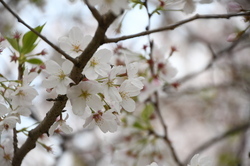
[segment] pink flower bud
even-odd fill
[[[237,13],[242,11],[243,9],[241,5],[239,3],[235,2],[229,2],[227,5],[227,9],[228,13]]]
[[[241,33],[234,33],[230,34],[227,38],[228,43],[229,42],[233,42],[237,40],[238,40],[241,35]]]

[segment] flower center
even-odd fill
[[[91,94],[87,92],[89,91],[85,91],[81,90],[82,92],[80,96],[78,97],[81,97],[85,99],[87,99]]]

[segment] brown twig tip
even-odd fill
[[[3,0],[0,0],[1,4],[17,19],[17,21],[24,25],[26,27],[31,31],[41,38],[41,39],[53,48],[59,53],[65,57],[65,58],[69,60],[74,64],[78,63],[77,62],[76,60],[67,54],[57,46],[55,45],[44,36],[38,32],[30,26],[19,17]]]
[[[250,16],[250,12],[245,12],[243,13],[225,14],[221,14],[203,15],[197,14],[187,19],[185,19],[171,25],[165,27],[159,28],[153,30],[149,30],[135,34],[131,35],[123,36],[115,38],[107,38],[105,41],[105,43],[116,43],[120,41],[130,39],[132,38],[144,36],[150,34],[164,31],[173,30],[178,27],[182,25],[190,22],[195,20],[202,19],[228,19],[232,17],[246,16]]]

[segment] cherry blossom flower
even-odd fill
[[[73,80],[68,77],[69,74],[73,66],[73,63],[67,60],[64,63],[63,61],[62,67],[58,65],[55,61],[50,60],[45,63],[46,67],[46,70],[45,70],[50,76],[45,80],[42,83],[43,86],[50,89],[53,88],[55,89],[56,93],[61,94],[66,94],[67,90],[68,87],[70,83],[73,83]]]
[[[0,122],[0,132],[2,132],[4,130],[8,131],[9,130],[13,129],[15,127],[18,120],[19,119],[15,116],[7,116],[3,118]]]
[[[71,87],[68,91],[67,95],[70,100],[72,107],[73,112],[77,115],[81,116],[84,115],[85,111],[85,108],[88,106],[96,110],[99,110],[103,108],[103,105],[100,97],[96,94],[101,92],[101,88],[99,84],[99,83],[92,81],[83,81],[85,82],[80,82],[78,85]]]
[[[116,76],[119,74],[124,73],[124,68],[121,66],[116,66],[111,69],[111,70],[108,74],[108,75],[107,79],[103,81],[102,86],[102,87],[104,91],[104,95],[106,99],[110,101],[111,100],[117,101],[118,102],[122,101],[122,99],[119,93],[118,89],[117,85],[118,87],[118,81]]]
[[[74,58],[80,55],[86,47],[90,42],[92,40],[92,36],[88,35],[84,36],[84,35],[81,30],[81,29],[77,27],[73,27],[69,32],[69,36],[64,36],[60,38],[59,39],[59,44],[61,49]]]
[[[137,62],[133,62],[135,63],[131,63],[126,65],[128,78],[127,80],[133,85],[139,89],[141,90],[142,89],[144,85],[143,86],[142,80],[145,78],[141,77],[137,77],[139,76],[137,75],[139,66]]]
[[[13,151],[13,147],[12,144],[13,144],[11,140],[7,139],[7,140],[3,142],[0,146],[0,165],[3,166],[12,166]]]
[[[109,62],[112,55],[110,51],[106,49],[100,49],[102,50],[98,50],[89,61],[85,67],[83,71],[83,72],[88,79],[92,80],[97,79],[99,75],[104,77],[108,75],[107,74],[111,69],[110,65],[107,63]]]
[[[211,166],[211,160],[209,160],[209,159],[205,157],[201,158],[199,154],[197,154],[193,156],[190,162],[191,163],[187,165],[190,166]]]
[[[133,112],[135,109],[135,101],[130,97],[133,97],[139,95],[140,91],[141,90],[137,88],[130,83],[131,82],[127,80],[125,81],[124,81],[121,85],[119,89],[119,93],[122,99],[122,101],[120,103],[123,108],[127,111],[129,112]]]
[[[116,117],[112,112],[114,111],[110,110],[104,111],[99,110],[98,111],[94,111],[86,120],[84,125],[83,126],[83,127],[90,128],[94,128],[96,125],[105,133],[109,131],[110,132],[115,132],[117,129],[118,123],[117,125]]]
[[[54,132],[57,128],[61,131],[66,134],[68,134],[72,133],[73,129],[68,125],[67,126],[66,121],[68,118],[69,117],[67,113],[67,117],[66,115],[65,119],[60,119],[53,124],[50,128],[49,131],[49,135],[52,136]]]
[[[1,117],[6,114],[10,112],[10,110],[5,106],[1,104],[0,105],[0,117]]]
[[[14,91],[14,92],[10,94],[10,98],[12,99],[11,103],[13,107],[13,108],[17,108],[19,106],[28,106],[32,105],[32,102],[31,102],[38,94],[38,92],[32,87],[28,85],[25,85],[21,87],[16,88],[18,89]]]
[[[121,11],[128,8],[128,0],[90,0],[89,3],[93,6],[98,5],[100,9],[99,10],[101,14],[104,14],[110,11],[111,11],[116,15],[122,14],[121,13]]]

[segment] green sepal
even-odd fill
[[[32,58],[25,61],[31,64],[39,65],[43,63],[43,61],[37,58]]]

